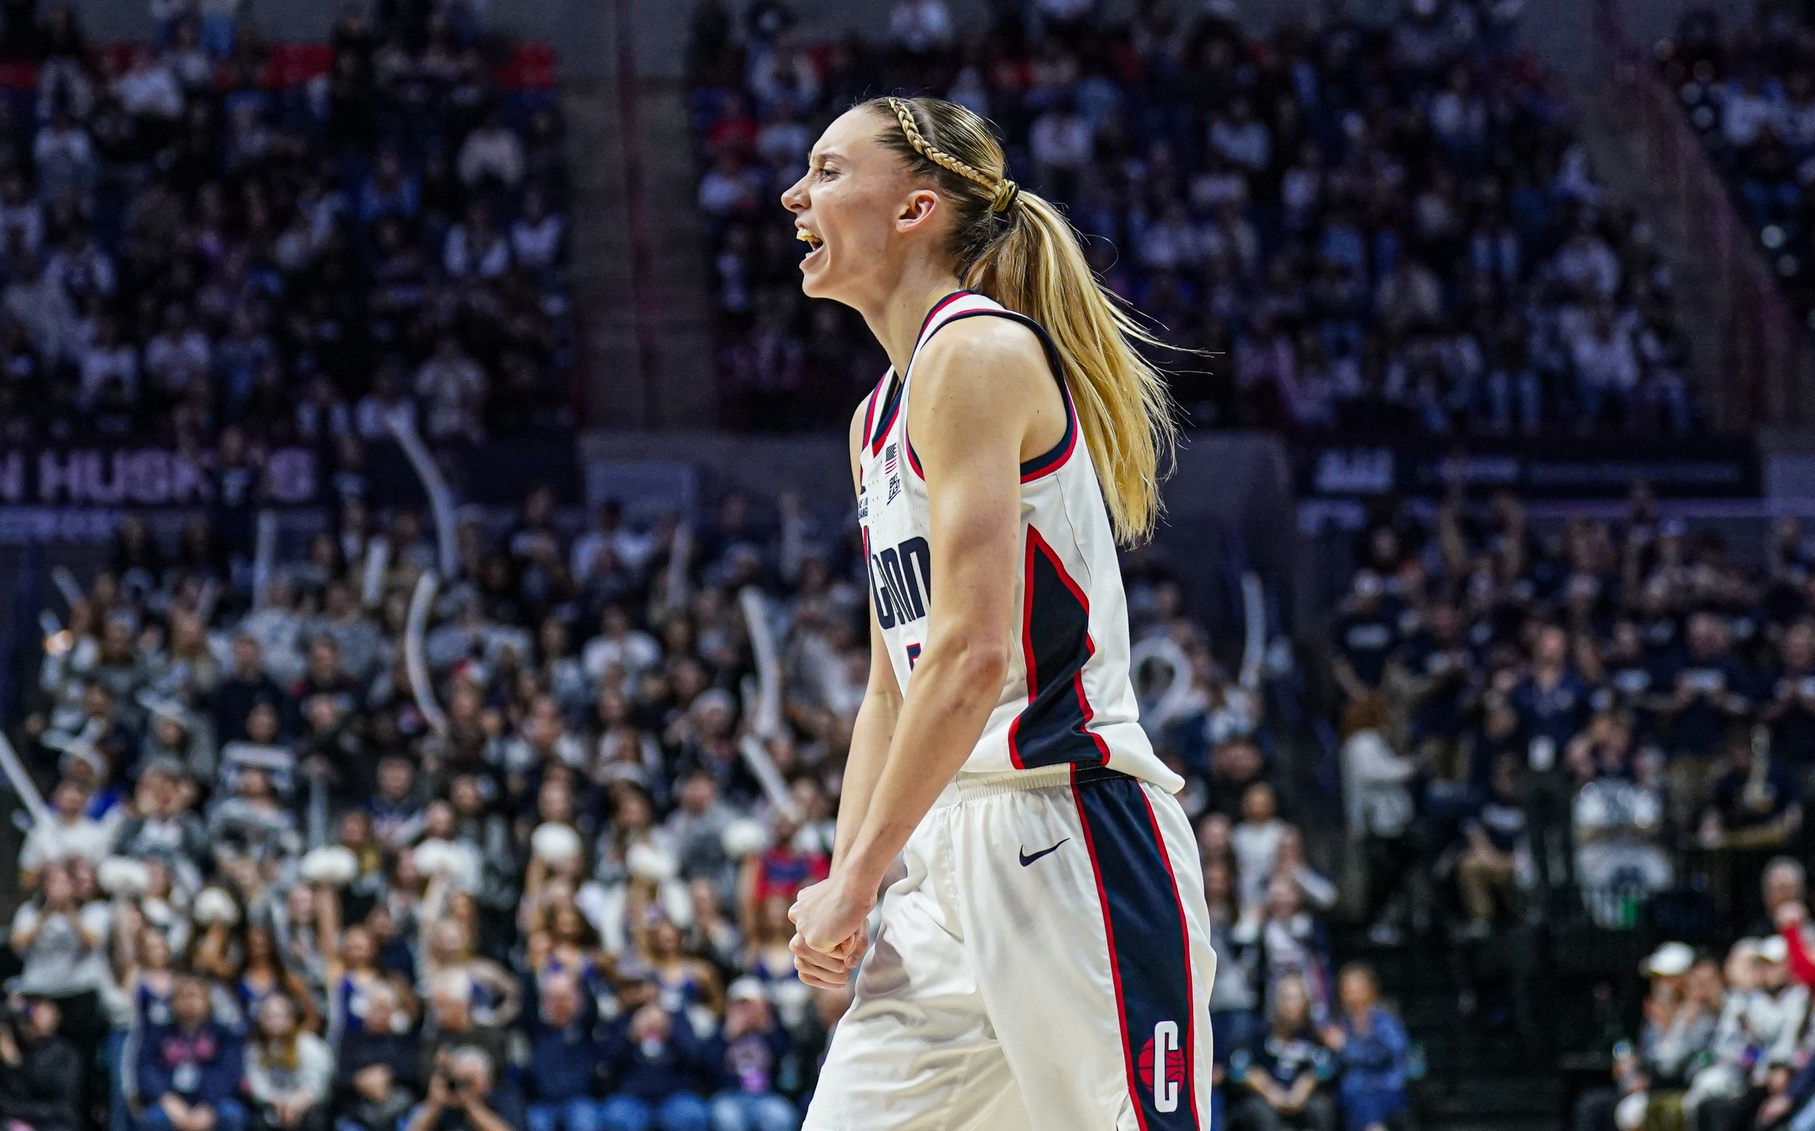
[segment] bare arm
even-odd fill
[[[842,956],[848,968],[861,944],[861,929],[880,881],[917,825],[971,753],[1001,692],[1010,656],[1020,535],[1020,466],[1023,446],[1050,432],[1054,441],[1063,428],[1063,402],[1031,332],[1000,319],[978,319],[949,329],[921,354],[917,371],[922,380],[907,410],[927,472],[932,586],[926,642],[899,712],[879,777],[829,880],[804,892],[794,908],[797,958],[813,965],[809,951]],[[802,970],[809,981],[824,974],[827,985],[843,984],[845,969]]]
[[[328,983],[332,984],[346,971],[340,953],[340,934],[342,913],[339,889],[331,883],[315,884],[317,943],[318,952],[323,956]]]
[[[871,661],[866,691],[853,725],[850,748],[843,773],[834,844],[833,867],[837,868],[861,825],[882,772],[900,712],[902,696],[873,607],[874,595],[871,589],[870,625]],[[854,484],[860,488],[860,452],[865,439],[862,433],[865,413],[860,409],[852,420],[850,449]]]

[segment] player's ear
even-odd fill
[[[923,229],[932,222],[939,208],[939,198],[937,192],[929,188],[919,188],[911,191],[904,200],[896,221],[898,230],[904,234]]]

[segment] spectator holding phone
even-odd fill
[[[507,1088],[499,1087],[491,1056],[475,1046],[458,1046],[444,1054],[439,1065],[431,1075],[425,1100],[414,1109],[402,1125],[402,1131],[524,1131],[527,1125],[521,1100]]]

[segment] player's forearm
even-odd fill
[[[929,647],[919,664],[909,693],[904,700],[881,774],[842,863],[842,871],[861,885],[878,884],[916,827],[971,754],[998,699],[1007,660],[1004,650],[987,642],[957,639],[944,648]]]
[[[872,687],[866,695],[853,723],[851,743],[844,770],[840,792],[832,863],[835,869],[844,858],[862,823],[887,760],[891,740],[897,723],[899,707],[898,700]]]

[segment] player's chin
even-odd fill
[[[828,253],[826,247],[822,244],[801,260],[800,265],[802,291],[809,298],[826,298],[833,297],[830,292],[834,289],[829,278],[828,263]]]

